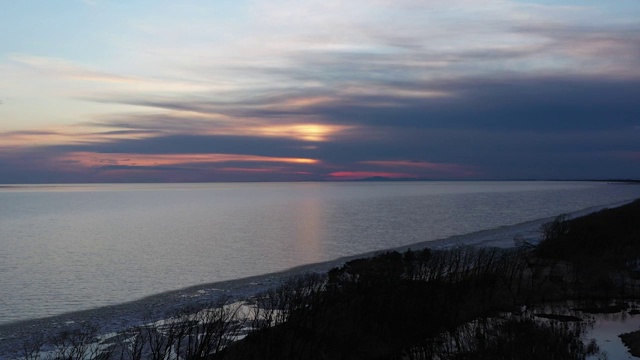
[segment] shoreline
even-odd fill
[[[390,251],[404,251],[410,248],[416,250],[425,248],[442,249],[470,245],[508,248],[514,246],[513,237],[519,234],[524,236],[527,241],[535,243],[539,240],[539,229],[541,225],[554,219],[556,216],[459,235],[432,241],[425,241],[403,246],[351,255],[328,261],[303,265],[276,272],[229,280],[196,285],[152,295],[128,302],[36,319],[24,320],[0,325],[0,357],[8,355],[18,345],[37,334],[51,334],[85,322],[99,325],[99,333],[107,333],[121,330],[125,328],[166,318],[166,314],[189,305],[202,305],[222,299],[228,299],[232,301],[244,300],[275,286],[293,275],[310,272],[321,273],[342,265],[348,261]],[[629,203],[633,200],[588,208],[568,214],[569,218],[578,217],[607,208],[615,208]]]

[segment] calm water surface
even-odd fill
[[[0,188],[0,324],[129,301],[153,294],[203,283],[232,279],[282,270],[299,265],[329,260],[344,256],[405,245],[514,224],[640,197],[640,186],[569,182],[410,182],[406,183],[294,183],[26,186]]]

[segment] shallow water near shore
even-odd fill
[[[543,314],[552,314],[580,319],[585,328],[582,340],[585,345],[594,340],[599,350],[598,353],[586,356],[586,360],[619,359],[636,359],[622,341],[619,335],[640,330],[640,315],[630,312],[638,309],[639,304],[637,300],[628,300],[630,301],[598,302],[590,301],[586,302],[572,301],[541,305],[534,308],[530,313]],[[535,317],[539,321],[562,323],[562,321],[545,319],[540,316]],[[617,310],[611,312],[609,306],[621,307]],[[597,311],[599,306],[603,311]]]
[[[637,359],[637,357],[632,356],[627,348],[622,341],[619,335],[640,330],[640,315],[627,315],[623,313],[611,315],[601,314],[594,316],[594,324],[593,328],[588,335],[591,338],[595,339],[601,351],[606,354],[608,359]],[[598,358],[592,357],[587,360],[599,360]]]
[[[201,286],[193,293],[171,291],[205,283],[216,283],[294,268],[306,264],[323,263],[314,267],[326,268],[333,260],[378,250],[407,247],[419,243],[442,247],[466,243],[511,246],[515,232],[527,238],[536,237],[540,224],[555,215],[614,204],[640,196],[640,187],[579,182],[428,182],[424,183],[182,184],[160,185],[133,185],[17,186],[0,189],[0,241],[4,249],[0,256],[0,280],[3,290],[0,312],[0,332],[26,320],[67,314],[78,310],[99,315],[119,308],[152,311],[153,305],[196,297],[209,290]],[[250,280],[237,280],[240,296],[271,275]]]

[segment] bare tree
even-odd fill
[[[39,360],[41,356],[41,352],[45,342],[44,336],[41,334],[37,334],[23,342],[23,343],[18,353],[19,358],[23,360]]]
[[[97,348],[98,344],[97,336],[97,328],[91,325],[87,325],[71,330],[65,330],[53,337],[50,341],[53,346],[54,360],[82,360],[95,358],[98,352]]]

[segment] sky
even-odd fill
[[[456,0],[218,0],[214,1],[116,0],[28,0],[4,2],[0,14],[0,183],[170,182],[351,180],[372,177],[431,179],[587,179],[640,178],[640,1]]]

